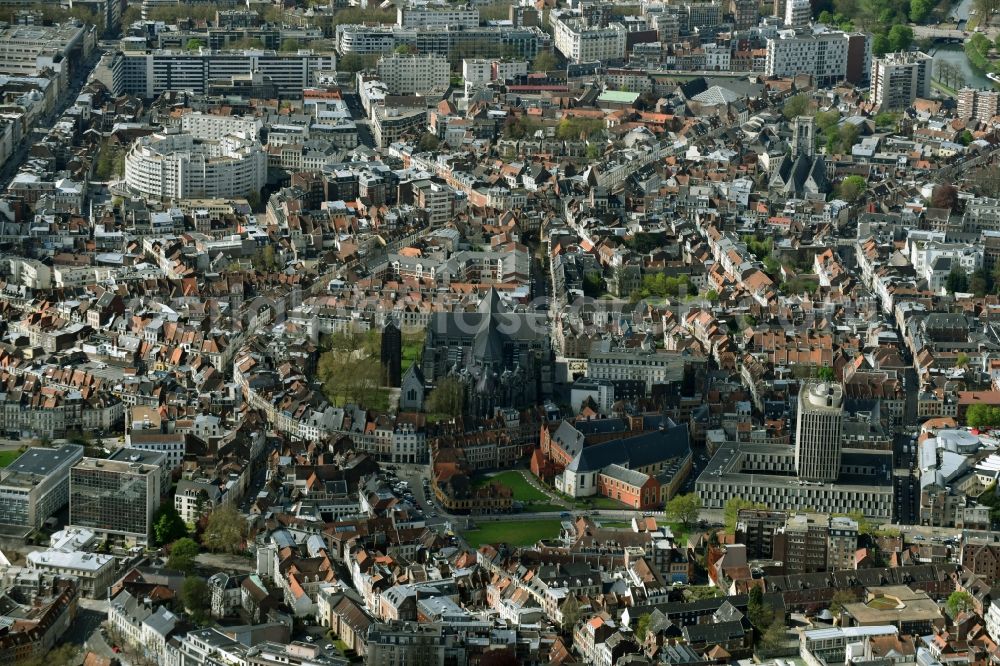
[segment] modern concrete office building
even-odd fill
[[[843,388],[838,384],[830,382],[804,384],[799,393],[796,429],[795,456],[796,472],[799,478],[808,481],[830,482],[839,478],[843,414]]]
[[[31,529],[40,527],[44,521],[66,505],[69,497],[69,469],[83,457],[84,447],[73,444],[67,444],[57,448],[33,447],[27,450],[9,466],[0,472],[0,524],[24,526]]]
[[[83,458],[70,471],[70,510],[69,521],[71,525],[88,528],[98,534],[116,540],[124,541],[128,545],[148,545],[154,513],[160,504],[161,490],[160,468],[156,465],[90,458]]]

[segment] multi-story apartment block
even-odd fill
[[[137,140],[129,150],[125,159],[125,182],[131,190],[153,197],[184,198],[234,198],[260,192],[265,183],[267,175],[267,155],[256,138],[233,134],[224,135],[210,141],[201,141],[186,132],[145,136]]]
[[[96,45],[96,30],[94,26],[80,25],[73,23],[66,23],[61,25],[46,26],[38,25],[12,25],[0,30],[0,74],[37,76],[42,69],[49,68],[65,74],[63,67],[67,66],[71,68],[89,57]]]
[[[745,30],[757,25],[760,14],[759,13],[760,3],[750,0],[731,0],[730,5],[730,12],[733,17],[734,28],[738,30]]]
[[[450,221],[454,213],[455,203],[455,192],[449,185],[429,180],[420,180],[411,184],[415,206],[426,212],[430,226],[440,226]]]
[[[551,21],[554,31],[554,45],[566,58],[575,63],[603,61],[616,61],[625,57],[627,29],[619,23],[611,23],[604,27],[593,27],[585,23],[581,17],[557,16],[554,12]]]
[[[808,26],[812,18],[812,6],[809,0],[787,0],[785,4],[784,24],[787,27],[795,28]]]
[[[849,73],[849,61],[852,56],[870,64],[870,40],[860,40],[856,45],[851,35],[838,31],[797,32],[793,30],[783,30],[774,38],[768,39],[765,72],[767,76],[780,77],[791,77],[807,73],[815,78],[817,85],[830,85],[843,80],[851,80]],[[868,69],[861,76],[867,79]]]
[[[343,24],[336,27],[337,50],[341,53],[372,54],[389,53],[401,46],[411,47],[423,54],[434,54],[450,58],[460,53],[461,57],[482,58],[514,57],[532,60],[539,51],[550,48],[552,43],[548,35],[535,26],[515,28],[482,27],[468,28],[404,28],[397,26],[371,26],[355,24]]]
[[[683,5],[686,17],[686,28],[687,32],[692,32],[700,28],[715,26],[722,23],[723,15],[723,6],[718,2],[713,0],[708,2],[688,2]]]
[[[397,8],[397,25],[406,28],[445,28],[450,26],[466,28],[474,28],[479,26],[479,8],[471,5],[432,5],[428,3],[412,1]]]
[[[855,560],[858,544],[859,527],[857,521],[843,516],[835,516],[830,518],[828,535],[827,570],[855,569]]]
[[[786,573],[791,574],[813,573],[825,571],[827,567],[827,544],[829,527],[825,516],[821,518],[810,514],[797,514],[789,517],[784,527],[774,534],[774,557],[784,563]]]
[[[182,89],[197,93],[205,93],[210,81],[249,78],[255,75],[267,77],[282,97],[301,95],[304,88],[314,85],[317,74],[336,70],[336,57],[329,54],[315,54],[305,51],[292,53],[256,50],[234,51],[214,51],[203,49],[197,51],[126,51],[109,62],[107,76],[121,80],[121,91],[147,98],[155,97],[168,90]]]
[[[386,147],[411,132],[417,132],[426,127],[427,123],[427,109],[422,107],[403,107],[378,105],[372,109],[371,124],[372,133],[376,143],[380,147]]]
[[[383,56],[378,60],[377,69],[379,78],[387,87],[389,94],[396,95],[430,95],[444,92],[449,85],[450,67],[446,58],[435,54],[417,55],[392,54]]]
[[[930,86],[932,62],[931,56],[921,52],[901,52],[887,54],[873,60],[871,79],[874,95],[875,106],[880,109],[899,109],[907,107],[917,98],[927,98],[930,94]]]
[[[228,134],[238,133],[257,138],[263,125],[260,119],[247,116],[233,115],[226,115],[215,113],[192,112],[184,114],[181,119],[181,128],[182,132],[189,134],[196,140],[213,140]]]
[[[737,542],[746,545],[747,559],[771,559],[775,557],[774,548],[774,536],[785,524],[788,516],[786,512],[751,509],[744,509],[739,511],[735,530]]]
[[[973,119],[983,122],[987,122],[1000,113],[1000,90],[980,90],[969,87],[964,87],[958,92],[957,105],[957,114],[960,119]]]

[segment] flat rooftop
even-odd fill
[[[772,486],[802,487],[832,485],[841,490],[852,490],[891,485],[892,462],[891,453],[873,450],[843,449],[841,460],[841,473],[836,484],[824,484],[817,482],[802,482],[794,472],[794,447],[782,445],[738,443],[728,442],[717,451],[698,478],[699,481],[710,482],[720,479],[746,481],[753,485],[765,484]],[[759,460],[766,459],[770,462],[759,469],[747,469],[745,462],[752,461],[755,457]],[[861,467],[879,470],[886,465],[885,474],[862,474],[857,472]]]
[[[167,454],[164,452],[123,447],[114,451],[107,459],[110,461],[129,463],[137,463],[147,465],[153,465],[162,466],[166,463]]]
[[[35,551],[28,554],[28,561],[38,567],[45,567],[64,568],[85,571],[95,572],[105,567],[109,562],[114,560],[113,555],[79,552],[64,552],[56,550],[49,550],[45,551]]]
[[[860,625],[889,625],[905,622],[933,621],[943,619],[939,605],[924,592],[910,589],[906,585],[891,586],[870,588],[867,601],[844,604],[844,610]]]
[[[73,466],[73,470],[99,470],[123,474],[148,474],[159,468],[155,465],[139,463],[134,463],[127,460],[112,460],[97,458],[82,458],[77,464]]]
[[[66,444],[58,448],[32,447],[27,450],[5,469],[0,477],[4,483],[14,482],[13,476],[30,477],[44,477],[61,468],[67,469],[73,463],[83,457],[84,450],[82,446],[74,444]]]

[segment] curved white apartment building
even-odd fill
[[[180,199],[191,198],[221,198],[242,197],[259,192],[265,185],[267,174],[267,154],[257,140],[240,133],[231,133],[214,140],[200,140],[187,133],[168,133],[140,137],[130,148],[125,159],[125,181],[130,190],[151,197]]]

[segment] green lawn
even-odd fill
[[[576,506],[580,508],[599,509],[624,510],[634,510],[634,507],[632,507],[607,497],[601,496],[595,496],[587,498],[583,498],[575,500]]]
[[[516,546],[529,546],[541,539],[550,539],[558,536],[561,524],[561,520],[533,520],[531,521],[503,521],[487,522],[480,524],[478,529],[464,532],[463,536],[472,548],[477,548],[483,544],[487,544],[503,542]]]
[[[619,521],[606,521],[597,519],[601,527],[608,529],[631,529],[632,525],[631,522]]]
[[[23,453],[18,450],[13,450],[11,451],[0,451],[0,467],[7,467]]]
[[[875,597],[865,605],[875,610],[893,610],[898,607],[898,603],[894,600],[884,597]]]
[[[684,595],[687,601],[694,601],[719,597],[723,595],[719,588],[707,585],[691,585],[684,589]]]
[[[424,334],[416,335],[405,334],[403,338],[401,353],[401,370],[404,374],[413,363],[419,360],[424,346]]]
[[[485,485],[490,482],[496,482],[511,489],[514,495],[514,499],[526,503],[548,503],[550,498],[527,482],[520,472],[512,471],[508,471],[489,476],[485,476],[477,479],[473,482],[477,487]]]
[[[362,405],[366,409],[377,412],[385,412],[389,410],[390,394],[389,388],[378,388],[372,395],[371,399],[366,404]],[[341,407],[350,402],[344,394],[324,392],[325,397],[333,404]]]

